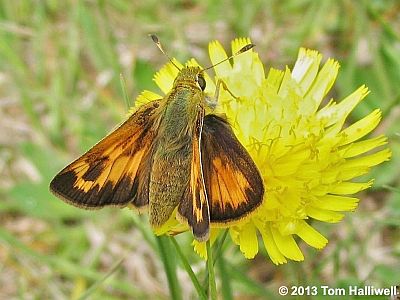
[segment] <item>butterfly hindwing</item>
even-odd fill
[[[225,224],[233,222],[242,218],[261,204],[264,192],[263,182],[259,172],[254,162],[246,150],[237,139],[230,126],[224,119],[215,115],[207,115],[204,119],[201,147],[203,173],[210,209],[210,222],[216,224]]]
[[[157,129],[157,124],[159,101],[153,101],[141,107],[118,128],[103,139],[82,156],[63,169],[51,182],[50,189],[53,193],[69,203],[82,208],[100,208],[107,205],[123,206],[131,202],[136,206],[145,206],[148,202],[148,198],[139,197],[148,186],[145,181],[139,179],[146,173],[150,172],[146,159],[150,154]],[[137,181],[141,181],[140,186]]]
[[[203,125],[204,113],[204,109],[200,108],[197,117],[195,127],[193,132],[192,149],[192,159],[189,184],[188,185],[178,208],[178,216],[186,222],[192,228],[193,234],[198,241],[206,241],[209,237],[209,222],[210,224],[209,209],[207,195],[205,187],[202,167],[201,162],[201,134]]]

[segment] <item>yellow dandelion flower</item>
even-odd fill
[[[360,141],[377,126],[381,118],[381,110],[375,110],[360,120],[346,127],[345,122],[349,114],[368,93],[368,89],[363,85],[341,101],[330,100],[325,106],[323,102],[338,75],[339,63],[330,58],[320,67],[322,56],[316,51],[301,48],[292,71],[288,67],[283,71],[271,69],[265,77],[264,67],[256,52],[252,50],[235,57],[232,64],[227,61],[215,67],[215,78],[206,77],[207,85],[206,92],[213,96],[216,80],[223,79],[230,91],[239,98],[235,100],[229,93],[222,89],[218,99],[218,110],[225,113],[237,137],[246,148],[260,170],[265,186],[265,195],[262,205],[247,218],[228,228],[231,238],[246,258],[253,258],[258,252],[258,231],[271,260],[276,264],[286,263],[287,259],[302,261],[304,257],[295,240],[295,235],[312,247],[322,249],[329,241],[308,223],[311,219],[332,223],[339,222],[347,211],[353,211],[357,206],[359,200],[352,195],[371,186],[373,180],[366,182],[352,182],[353,178],[366,174],[370,168],[390,159],[391,153],[388,148],[371,153],[370,151],[387,143],[386,137],[382,135]],[[167,93],[171,88],[178,71],[169,63],[155,75],[155,81],[163,93]],[[228,55],[218,41],[209,44],[209,54],[213,64],[218,63]],[[179,232],[188,228],[178,223],[174,215],[157,233]],[[144,91],[135,102],[141,104],[162,97],[149,91]],[[232,54],[250,42],[250,39],[237,39],[232,42]],[[206,256],[205,244],[194,241],[195,251],[202,257]],[[211,228],[211,243],[215,240],[222,228]],[[191,60],[188,65],[197,65],[196,60]]]

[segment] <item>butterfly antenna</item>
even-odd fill
[[[213,68],[218,65],[240,54],[246,52],[254,47],[255,47],[255,45],[250,43],[251,44],[248,44],[243,47],[238,51],[225,59],[224,59],[221,61],[202,70],[203,71]]]
[[[174,62],[171,58],[164,50],[157,36],[153,34],[149,34],[149,35],[153,41],[159,49],[168,59],[179,71],[181,70]]]

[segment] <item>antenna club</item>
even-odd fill
[[[148,36],[151,38],[158,48],[168,59],[180,72],[180,68],[176,65],[172,59],[164,50],[158,38],[155,34],[149,34]]]
[[[249,43],[251,44],[248,44],[241,48],[236,54],[240,54],[249,50],[255,47],[257,45],[253,44]]]
[[[256,44],[250,44],[252,43],[248,44],[243,47],[238,51],[232,55],[215,64],[203,69],[202,71],[205,71],[214,67],[232,58],[249,50],[256,46],[254,45]]]
[[[149,34],[148,36],[152,39],[154,43],[159,44],[159,41],[158,37],[154,34]]]

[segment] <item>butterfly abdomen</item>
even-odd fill
[[[154,227],[158,227],[165,223],[175,208],[179,203],[188,184],[190,176],[191,153],[183,149],[173,152],[169,151],[165,152],[162,146],[159,146],[153,158],[153,164],[151,172],[149,187],[149,212],[150,222]]]

